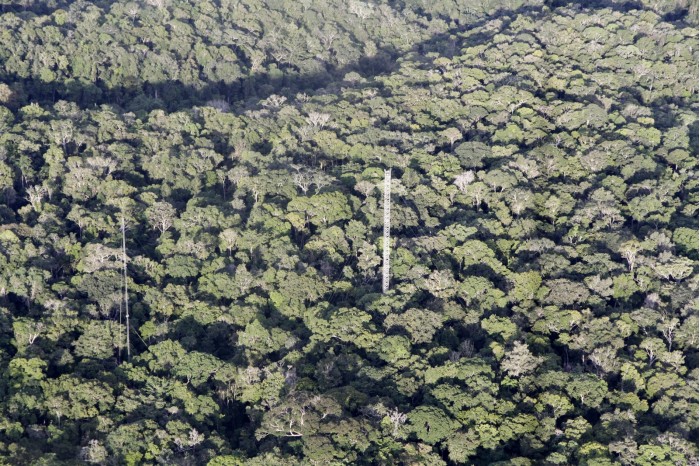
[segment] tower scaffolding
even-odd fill
[[[383,262],[382,285],[383,294],[387,292],[389,288],[390,278],[390,254],[391,248],[390,231],[391,185],[391,169],[385,169],[384,190],[384,221],[383,244]]]

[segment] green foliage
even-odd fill
[[[428,406],[420,406],[409,413],[408,418],[411,425],[412,432],[421,440],[429,444],[433,444],[445,438],[451,434],[457,424],[447,416],[443,411],[436,407]]]
[[[698,295],[697,1],[536,2],[532,0],[468,2],[303,0],[50,2],[28,1],[4,3],[0,18],[0,456],[7,464],[391,465],[690,464],[697,459]],[[392,168],[390,290],[380,294],[383,239],[383,174]]]
[[[481,326],[489,335],[496,336],[503,341],[510,341],[516,334],[517,330],[517,326],[508,319],[496,316],[497,315],[492,315],[485,319],[481,319]]]
[[[245,463],[243,459],[237,456],[229,455],[224,456],[218,456],[210,460],[207,464],[207,466],[243,466]]]
[[[46,362],[38,358],[25,359],[23,358],[13,358],[9,363],[7,369],[7,376],[11,387],[19,391],[22,387],[34,385],[41,381],[45,378]]]
[[[109,322],[91,322],[83,333],[78,339],[75,344],[75,354],[80,357],[93,358],[98,360],[111,359],[114,355],[114,349],[118,346],[122,346],[122,342],[118,340],[120,332],[125,330]]]

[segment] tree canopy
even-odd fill
[[[581,2],[524,0],[438,1],[108,1],[29,0],[0,6],[0,464],[355,465],[646,465],[696,464],[698,452],[698,1]],[[381,293],[382,182],[385,168],[392,169],[391,289]]]

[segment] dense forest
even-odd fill
[[[674,466],[698,465],[698,0],[401,0],[23,0],[0,2],[0,465],[504,465]],[[391,278],[389,292],[382,293],[383,180],[391,169]]]

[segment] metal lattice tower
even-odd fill
[[[127,259],[126,253],[125,230],[125,220],[123,214],[121,219],[122,241],[122,249],[123,271],[123,298],[126,314],[126,339],[127,361],[130,361],[130,325],[128,293]]]
[[[385,169],[384,190],[384,216],[383,249],[383,264],[382,283],[383,293],[387,292],[389,288],[390,278],[390,255],[391,249],[390,228],[391,189],[391,169]]]

